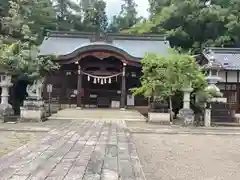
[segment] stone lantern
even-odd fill
[[[203,68],[203,69],[207,71],[207,75],[206,79],[209,85],[208,85],[207,89],[213,89],[219,92],[220,92],[219,88],[216,85],[216,84],[223,79],[220,77],[219,76],[219,72],[222,68],[222,65],[218,62],[216,61],[214,56],[211,56],[209,60],[208,64],[204,65]]]
[[[10,87],[14,84],[11,83],[12,76],[12,72],[10,70],[4,69],[0,69],[0,86],[2,90],[1,95],[0,111],[0,115],[4,120],[7,117],[12,116],[14,115],[14,111],[12,107],[12,105],[10,105],[8,101],[9,101],[9,91]]]
[[[194,121],[194,112],[190,107],[190,101],[191,101],[190,99],[191,93],[193,90],[192,86],[191,88],[191,83],[190,83],[187,85],[186,83],[185,88],[182,89],[183,95],[183,107],[184,108],[180,109],[179,114],[180,118],[184,121],[184,125],[187,126],[192,126]]]
[[[206,80],[208,83],[208,85],[205,90],[211,92],[211,91],[216,93],[215,96],[218,97],[222,95],[219,88],[215,85],[223,79],[220,77],[219,76],[219,72],[222,68],[222,67],[221,63],[218,62],[213,55],[211,57],[210,55],[209,61],[205,66],[204,64],[203,69],[207,71],[207,75]],[[204,124],[206,127],[210,127],[211,125],[211,106],[208,102],[208,104],[205,110],[204,120]],[[218,100],[214,98],[210,100],[210,102],[214,102]]]

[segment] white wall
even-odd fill
[[[219,73],[219,77],[223,78],[222,79],[221,82],[226,82],[225,73],[225,71],[220,71]]]
[[[239,78],[237,77],[238,75],[237,71],[227,71],[227,82],[233,83],[237,83],[238,79],[240,79],[240,76]],[[226,71],[220,71],[219,73],[219,77],[223,78],[222,79],[222,82],[226,82],[226,74],[225,76]]]
[[[237,82],[238,78],[237,76],[238,76],[236,71],[228,71],[227,74],[227,82]]]

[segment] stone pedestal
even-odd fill
[[[183,120],[184,124],[184,126],[192,126],[194,122],[194,112],[193,110],[189,108],[190,109],[184,109],[184,108],[180,110],[179,113],[179,117]]]
[[[192,88],[186,88],[182,89],[182,90],[184,94],[183,101],[183,109],[190,109],[190,95],[193,90]]]
[[[190,110],[190,95],[193,90],[192,88],[186,88],[182,89],[182,90],[184,94],[183,103],[183,109],[180,110],[179,113],[180,118],[183,120],[185,126],[192,126],[194,122],[194,112],[191,108]]]
[[[207,127],[211,127],[211,109],[205,109],[204,116],[204,126]]]
[[[152,112],[148,112],[148,122],[154,122],[162,124],[170,124],[170,113],[166,113]]]
[[[12,107],[12,105],[8,104],[0,104],[0,113],[1,117],[12,116],[14,115],[14,111]]]
[[[39,100],[35,98],[28,98],[28,99],[24,101],[23,107],[20,108],[20,119],[21,121],[25,121],[42,122],[46,117],[46,111],[44,107],[44,102],[43,100]]]
[[[0,114],[2,121],[4,121],[8,119],[8,117],[12,116],[14,115],[14,111],[12,107],[13,106],[8,103],[9,93],[9,89],[12,85],[11,80],[11,75],[1,75],[0,86],[2,88],[1,99],[0,110]]]

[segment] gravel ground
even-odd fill
[[[54,128],[59,127],[70,122],[71,121],[57,120],[50,120],[52,121],[47,121],[40,123],[29,123],[31,122],[25,123],[10,124],[4,123],[0,123],[0,157],[16,149],[29,142],[29,141],[33,141],[40,138],[44,135],[50,130]]]
[[[24,132],[6,131],[0,131],[0,157],[16,149],[29,142],[30,141],[35,140],[43,136],[46,133],[40,132]]]
[[[240,136],[229,136],[207,135],[178,135],[156,134],[133,134],[137,149],[147,180],[240,180]]]

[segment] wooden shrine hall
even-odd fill
[[[168,41],[166,41],[165,37],[157,35],[139,35],[117,34],[98,34],[82,32],[62,32],[52,31],[48,33],[40,47],[40,55],[55,55],[59,58],[55,61],[60,64],[60,68],[58,71],[50,72],[46,77],[45,86],[43,95],[46,100],[48,96],[46,85],[51,84],[53,88],[52,97],[59,99],[61,105],[65,105],[74,104],[78,107],[92,107],[115,108],[123,108],[133,106],[143,106],[148,104],[148,102],[145,98],[140,96],[136,97],[132,97],[130,89],[140,85],[141,67],[140,61],[146,53],[158,53],[166,55],[170,46]]]

